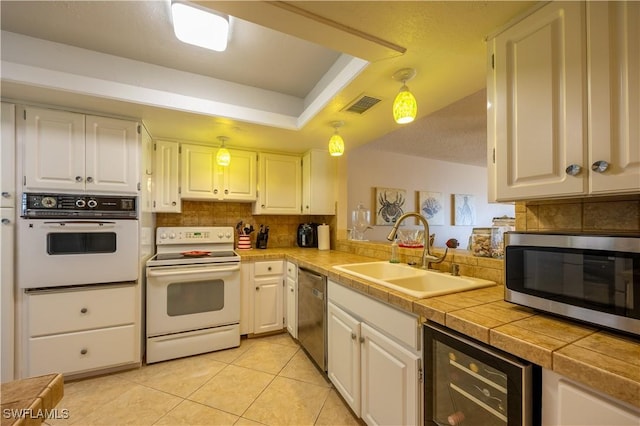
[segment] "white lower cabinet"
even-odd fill
[[[421,399],[421,343],[418,318],[356,292],[329,281],[329,300],[327,313],[328,331],[328,377],[353,411],[369,425],[389,424],[398,425],[415,425],[420,423],[422,418]]]
[[[286,262],[286,280],[284,301],[285,305],[285,323],[287,331],[293,338],[297,339],[297,298],[298,294],[297,271],[297,264],[290,262]]]
[[[27,327],[28,333],[24,377],[29,377],[56,372],[70,375],[136,363],[140,363],[140,328],[138,307],[140,302],[138,285],[129,285],[45,292],[29,294],[27,298],[28,312]]]
[[[281,330],[283,329],[284,322],[283,303],[283,261],[264,261],[262,262],[255,262],[254,266],[253,283],[254,288],[253,297],[253,333],[257,334]]]
[[[543,369],[542,378],[542,426],[549,426],[561,425],[566,426],[596,426],[613,425],[620,426],[631,425],[635,426],[640,425],[640,409],[622,401],[616,400],[597,391],[579,384],[551,370]]]

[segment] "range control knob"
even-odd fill
[[[90,208],[95,208],[97,205],[98,204],[96,200],[94,199],[90,199],[89,201],[88,199],[87,206]]]
[[[169,239],[174,239],[176,238],[176,234],[174,233],[170,233],[169,235]]]
[[[231,233],[227,232],[225,235],[225,236],[227,239],[231,239],[232,235]]]
[[[76,207],[80,208],[84,208],[86,204],[85,200],[83,199],[77,199],[75,203]]]
[[[167,234],[166,233],[162,233],[161,235],[160,233],[160,239],[162,240],[167,238]]]

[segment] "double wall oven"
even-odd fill
[[[238,346],[240,342],[239,322],[240,318],[240,257],[233,250],[235,230],[231,227],[158,227],[156,233],[157,254],[147,262],[146,313],[146,362],[150,363]]]

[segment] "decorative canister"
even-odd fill
[[[248,235],[240,235],[238,238],[238,242],[237,249],[251,249],[251,243],[250,236]]]
[[[484,257],[491,257],[491,240],[492,232],[491,228],[473,228],[471,239],[470,250],[473,256]]]

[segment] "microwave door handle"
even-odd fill
[[[147,269],[147,275],[150,277],[163,277],[179,275],[189,275],[207,273],[232,272],[241,270],[239,265],[234,265],[236,266],[207,268],[185,269],[157,270],[153,268]]]

